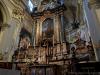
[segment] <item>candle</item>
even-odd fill
[[[60,31],[60,41],[62,45],[62,36]]]
[[[53,48],[54,46],[54,34],[53,36]]]

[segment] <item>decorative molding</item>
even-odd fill
[[[15,7],[19,9],[22,9],[21,4],[21,0],[9,0],[11,4]]]
[[[44,16],[48,15],[49,17],[49,14],[62,14],[62,11],[63,13],[66,9],[65,5],[63,5],[56,7],[56,8],[44,10],[45,11],[34,13],[32,13],[32,17],[35,18],[41,18],[39,17]]]

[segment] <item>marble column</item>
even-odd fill
[[[59,43],[60,41],[60,25],[59,20],[60,22],[59,18],[60,19],[59,15],[55,15],[54,20],[54,36],[56,41],[54,42]]]
[[[42,37],[42,21],[40,21],[40,39],[39,39],[41,43]]]
[[[40,25],[39,20],[37,20],[36,27],[36,45],[38,45],[39,41],[40,29]]]
[[[64,26],[65,28],[64,23],[64,14],[62,14],[61,17],[61,35],[62,39],[61,37],[62,45],[62,53],[67,53],[66,46],[66,38],[65,31]]]
[[[55,13],[54,22],[54,36],[55,42],[53,42],[57,44],[57,54],[61,52],[60,49],[60,18],[58,14],[56,15]]]

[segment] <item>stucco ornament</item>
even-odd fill
[[[24,14],[23,10],[17,9],[13,9],[12,15],[13,13],[13,18],[15,18],[21,21],[22,21],[23,17],[24,19]]]

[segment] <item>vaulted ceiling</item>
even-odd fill
[[[71,19],[72,21],[72,18],[76,18],[75,17],[80,15],[77,15],[78,10],[77,11],[78,5],[78,1],[80,0],[20,0],[22,3],[22,5],[23,3],[25,7],[25,11],[27,9],[29,12],[29,6],[28,2],[31,1],[34,7],[38,7],[36,8],[38,12],[44,11],[43,10],[48,8],[48,7],[52,8],[58,6],[59,4],[59,2],[64,3],[65,7],[66,5],[67,11],[65,11],[64,15],[66,19]],[[19,0],[12,0],[16,2],[19,1]]]

